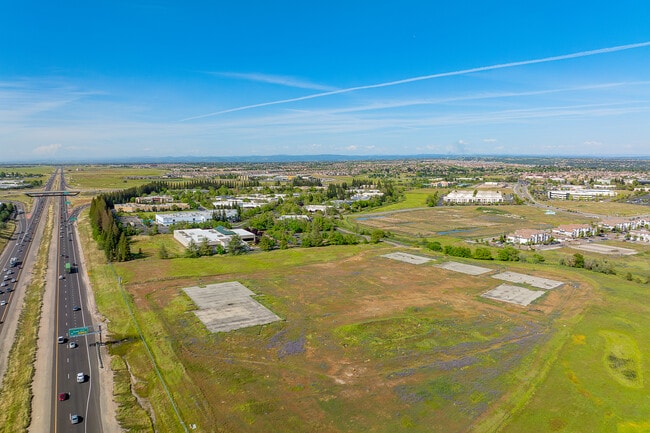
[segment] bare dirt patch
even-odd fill
[[[619,247],[611,246],[600,244],[581,244],[579,245],[570,245],[570,247],[575,249],[609,255],[624,256],[637,254],[636,250]]]

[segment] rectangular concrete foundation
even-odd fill
[[[475,276],[483,274],[492,271],[492,269],[456,262],[450,261],[436,266],[444,269],[462,273]]]
[[[229,282],[218,284],[214,284],[203,287],[191,287],[183,289],[200,310],[193,312],[211,332],[225,332],[251,326],[267,324],[281,319],[268,309],[251,298],[256,294],[238,282]]]
[[[423,264],[428,262],[432,260],[431,258],[424,257],[402,252],[393,253],[382,255],[383,257],[404,262],[412,264]]]
[[[522,287],[504,284],[482,294],[482,297],[523,306],[527,306],[532,302],[546,293],[543,291],[534,291]]]
[[[531,276],[529,275],[512,272],[504,272],[492,276],[493,278],[505,281],[516,283],[520,283],[527,284],[531,286],[547,290],[553,289],[562,285],[564,282],[544,278]]]

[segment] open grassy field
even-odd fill
[[[542,252],[545,264],[507,263],[507,269],[568,282],[524,308],[481,298],[480,294],[501,282],[488,276],[473,277],[434,267],[445,257],[412,249],[411,253],[434,256],[435,262],[417,266],[383,258],[382,254],[403,250],[381,244],[276,251],[243,255],[159,260],[156,253],[163,244],[173,256],[183,253],[169,235],[135,237],[131,248],[135,253],[142,248],[142,259],[113,265],[125,283],[126,299],[116,289],[116,274],[99,260],[91,272],[100,308],[109,318],[113,341],[128,339],[112,347],[118,381],[121,419],[127,424],[136,418],[145,422],[134,431],[168,431],[182,431],[124,305],[130,306],[186,424],[197,424],[196,431],[251,432],[357,432],[505,431],[640,432],[649,427],[650,410],[645,403],[648,381],[648,285],[643,283],[650,274],[649,246],[615,241],[607,242],[635,249],[639,254],[622,258],[582,252],[587,259],[610,260],[618,273],[611,276],[559,266],[559,259],[576,253],[570,248]],[[443,238],[464,234],[453,230],[473,227],[493,233],[525,223],[526,227],[567,223],[573,214],[546,215],[538,209],[521,206],[435,208],[391,213],[398,223],[385,228],[412,237],[414,231],[425,227],[432,233],[449,232]],[[237,280],[260,295],[256,298],[284,321],[226,333],[210,334],[192,313],[195,307],[181,289],[187,286]],[[143,411],[130,394],[131,388],[156,415],[149,418],[132,414]],[[468,262],[501,270],[506,268],[503,262]],[[635,277],[630,281],[623,277],[627,271]]]
[[[638,215],[650,215],[650,207],[626,203],[606,201],[586,201],[564,200],[555,200],[547,202],[555,207],[570,210],[587,213],[610,216],[625,216],[630,217]]]
[[[536,386],[564,341],[560,329],[578,319],[583,308],[593,303],[593,288],[578,276],[571,276],[575,283],[549,293],[526,309],[479,298],[479,294],[501,283],[488,277],[469,277],[429,265],[409,265],[379,256],[397,249],[380,245],[367,245],[278,251],[234,257],[159,260],[154,253],[163,236],[149,237],[136,238],[132,250],[142,249],[146,259],[114,265],[125,283],[137,317],[186,422],[197,424],[197,431],[252,432],[332,432],[355,431],[394,432],[466,431],[479,420],[489,420],[499,406],[529,397],[529,386]],[[237,280],[259,294],[258,300],[285,320],[276,323],[222,334],[209,334],[191,311],[195,308],[180,288],[192,285]],[[137,378],[137,394],[152,399],[153,409],[167,414],[168,419],[156,419],[157,430],[176,431],[166,403],[156,393],[155,379],[145,358],[136,356],[139,345],[130,343],[114,350],[128,361],[131,373]],[[563,271],[549,266],[543,275],[563,280]],[[121,331],[114,331],[116,339],[129,334],[128,326]],[[518,394],[520,379],[526,378],[525,392]],[[530,269],[521,264],[512,269]]]
[[[519,206],[443,206],[422,209],[390,211],[356,216],[350,219],[362,227],[382,229],[398,235],[412,237],[452,236],[463,239],[478,239],[497,237],[521,228],[547,229],[561,224],[576,223],[587,223],[592,220],[580,216],[561,212],[551,215],[546,215],[543,210],[533,207]]]
[[[8,165],[0,167],[0,171],[21,173],[42,175],[47,177],[55,170],[55,166],[43,165],[34,165],[30,166],[16,165]]]
[[[130,176],[138,177],[153,176],[159,176],[165,173],[165,170],[153,168],[147,169],[142,168],[102,165],[94,165],[90,166],[65,166],[65,173],[66,181],[71,188],[102,190],[123,189],[151,182],[149,179],[125,179]]]
[[[416,189],[410,190],[405,193],[405,200],[400,202],[389,205],[369,211],[369,213],[393,211],[398,210],[418,208],[423,208],[427,207],[426,201],[429,196],[438,192],[440,197],[450,191],[448,189],[432,188],[422,188],[420,189]]]

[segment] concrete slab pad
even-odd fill
[[[251,326],[267,324],[282,319],[250,297],[256,294],[238,282],[229,282],[225,283],[214,284],[203,287],[191,287],[183,289],[200,310],[193,312],[211,332],[226,332]]]
[[[503,284],[482,294],[482,297],[523,306],[526,306],[546,293],[543,291],[535,291],[524,288],[524,287]]]
[[[402,252],[393,253],[382,255],[383,257],[404,262],[412,264],[423,264],[433,260],[433,259]]]
[[[617,255],[621,256],[638,254],[636,250],[619,247],[612,246],[600,244],[595,244],[587,243],[589,244],[574,245],[570,245],[570,247],[575,249],[603,254],[610,255]]]
[[[436,266],[441,268],[470,275],[481,275],[488,272],[492,271],[492,269],[456,262],[450,261]]]
[[[493,278],[505,281],[516,283],[521,283],[531,285],[531,286],[547,290],[553,289],[560,286],[565,283],[559,281],[512,272],[503,272],[492,276]]]

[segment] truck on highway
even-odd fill
[[[71,269],[71,264],[70,262],[66,262],[65,267],[66,273],[70,274],[72,271],[71,272],[72,267]]]

